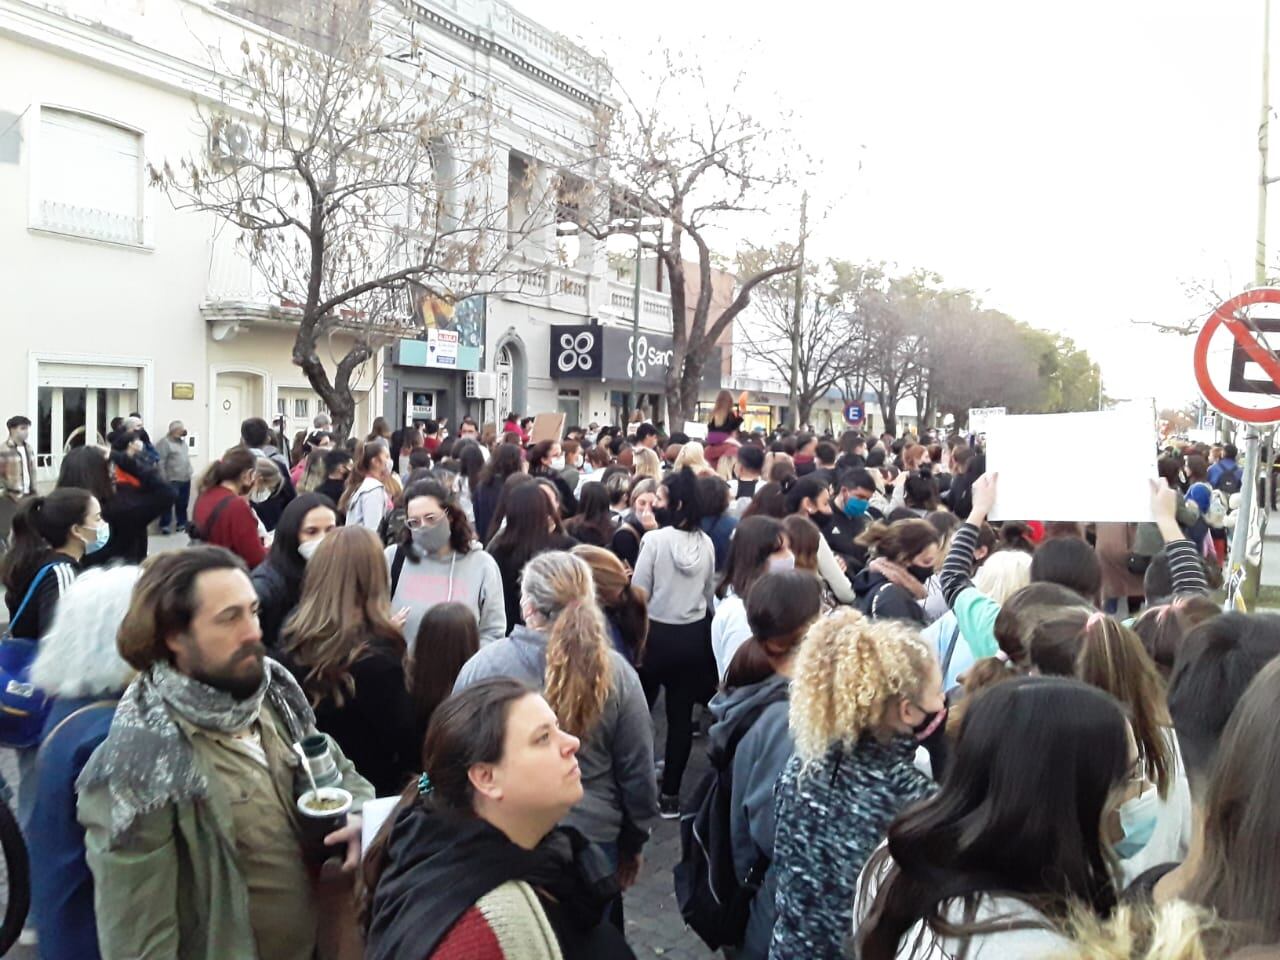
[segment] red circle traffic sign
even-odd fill
[[[1244,406],[1228,398],[1223,389],[1213,382],[1208,367],[1209,344],[1219,327],[1225,327],[1250,360],[1259,365],[1280,391],[1280,361],[1264,346],[1258,342],[1253,332],[1235,316],[1237,311],[1249,306],[1262,303],[1280,304],[1280,289],[1267,287],[1249,290],[1223,303],[1215,310],[1198,335],[1194,351],[1194,369],[1197,382],[1207,402],[1221,414],[1246,422],[1260,424],[1280,421],[1280,405],[1262,408]]]

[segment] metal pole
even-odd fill
[[[802,196],[800,231],[798,247],[798,265],[795,282],[795,298],[791,334],[791,368],[789,401],[791,426],[793,431],[798,432],[800,428],[798,407],[799,399],[800,349],[805,261],[805,247],[807,227],[807,190]]]
[[[1251,521],[1257,493],[1257,475],[1259,468],[1259,429],[1247,424],[1246,447],[1241,490],[1241,502],[1232,536],[1227,582],[1226,610],[1243,606],[1242,588],[1245,580],[1245,564]],[[1270,106],[1269,83],[1269,48],[1270,0],[1264,0],[1263,48],[1262,55],[1262,96],[1260,124],[1258,132],[1259,168],[1257,224],[1255,255],[1255,284],[1262,286],[1267,280],[1266,257],[1266,223],[1268,196],[1268,143]]]
[[[636,226],[636,253],[631,354],[629,362],[631,371],[630,400],[628,418],[637,410],[637,393],[636,362],[635,349],[639,339],[639,331],[641,300],[641,288],[642,242],[640,232],[641,222],[638,218]]]

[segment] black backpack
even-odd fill
[[[215,505],[207,519],[206,527],[198,527],[194,520],[194,513],[187,527],[187,532],[190,544],[195,544],[206,542],[211,534],[222,511],[235,497],[225,497]]]
[[[1228,471],[1224,470],[1220,475],[1214,488],[1229,496],[1239,492],[1242,486],[1242,469],[1238,467],[1233,471]]]
[[[788,699],[787,687],[780,684],[768,697],[737,718],[722,748],[712,746],[708,752],[711,768],[697,786],[681,817],[681,858],[673,869],[676,900],[686,923],[712,950],[740,945],[745,932],[751,902],[762,883],[770,860],[762,854],[744,879],[738,876],[733,864],[731,832],[732,780],[733,759],[738,745],[767,706]]]

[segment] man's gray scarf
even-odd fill
[[[92,754],[76,783],[77,793],[97,784],[107,785],[111,807],[111,843],[121,840],[137,818],[162,807],[208,796],[208,782],[195,760],[193,746],[174,718],[175,714],[196,727],[228,733],[244,730],[258,718],[264,700],[284,722],[294,743],[314,727],[314,715],[302,690],[287,669],[269,658],[264,660],[264,679],[257,692],[243,700],[181,674],[165,661],[155,663],[129,686],[119,703],[106,741]]]

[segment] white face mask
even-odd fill
[[[273,495],[271,490],[263,488],[255,487],[249,496],[250,501],[254,503],[262,503],[269,499]]]
[[[558,471],[564,469],[566,464],[565,458],[562,456],[554,458],[550,461],[550,468]]]
[[[321,544],[322,540],[313,540],[306,542],[300,543],[297,550],[304,562],[309,563]]]

